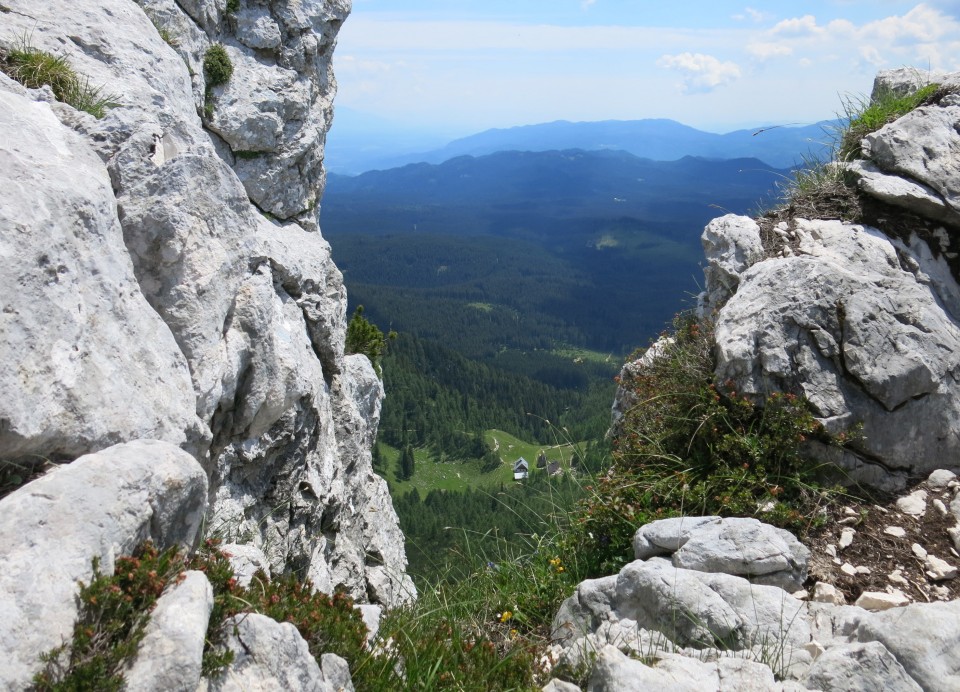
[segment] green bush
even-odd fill
[[[525,589],[536,583],[542,591],[545,582],[535,579],[491,580],[485,571],[454,594],[440,591],[424,593],[418,603],[386,613],[378,636],[368,647],[367,630],[351,598],[339,593],[330,596],[315,591],[310,583],[290,574],[268,579],[262,572],[255,574],[249,586],[241,587],[217,541],[207,540],[195,556],[188,558],[175,548],[161,552],[147,542],[130,557],[118,558],[114,575],[103,574],[94,560],[94,577],[89,584],[81,584],[79,614],[71,642],[40,656],[45,668],[33,678],[36,690],[123,690],[122,672],[142,641],[150,613],[160,595],[188,569],[204,571],[215,593],[203,659],[203,676],[214,677],[233,660],[233,654],[222,645],[229,632],[222,626],[226,619],[245,612],[256,612],[295,626],[317,660],[324,653],[335,653],[347,660],[357,692],[378,692],[382,690],[507,690],[533,689],[534,667],[530,643],[516,635],[519,622],[526,622],[516,605],[508,617],[500,603],[520,603],[505,586],[511,582]],[[563,575],[559,559],[548,563],[554,575]],[[551,617],[558,593],[544,603]]]
[[[364,309],[360,304],[356,309],[347,327],[345,346],[345,353],[350,354],[362,354],[368,357],[379,375],[381,375],[381,360],[386,348],[388,339],[392,340],[396,338],[396,332],[391,331],[386,337],[382,331],[363,316]]]
[[[208,88],[222,84],[228,81],[233,73],[233,66],[229,56],[225,48],[222,44],[217,43],[210,46],[205,53],[203,65]]]
[[[238,12],[240,8],[240,0],[227,0],[226,6],[226,10],[228,14],[232,14]]]
[[[122,672],[125,663],[131,659],[143,638],[151,610],[171,579],[176,579],[183,567],[182,556],[175,547],[160,553],[151,543],[145,543],[132,556],[117,558],[114,575],[105,575],[100,571],[98,559],[93,561],[93,578],[90,583],[80,585],[78,618],[74,626],[72,644],[64,645],[40,656],[46,666],[34,677],[34,690],[120,690],[124,687]]]
[[[804,440],[826,437],[821,424],[813,416],[805,399],[790,393],[771,393],[762,407],[732,389],[732,384],[714,381],[713,337],[708,328],[688,316],[675,321],[674,342],[635,378],[619,384],[630,391],[637,403],[625,413],[620,434],[614,439],[613,468],[590,489],[592,494],[581,503],[575,531],[583,554],[591,558],[590,574],[610,574],[630,559],[632,535],[639,526],[654,519],[683,515],[755,516],[769,523],[803,531],[820,515],[812,510],[824,499],[816,483],[818,469],[802,454]]]

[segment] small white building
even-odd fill
[[[514,480],[520,480],[528,478],[529,474],[529,464],[522,456],[513,464],[513,472]]]

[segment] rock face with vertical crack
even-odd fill
[[[27,35],[35,47],[61,56],[114,102],[101,120],[53,100],[50,89],[28,90],[0,73],[0,179],[9,193],[0,206],[0,286],[4,399],[0,406],[0,458],[69,460],[119,443],[146,438],[176,444],[200,463],[209,481],[208,528],[230,541],[250,543],[264,553],[272,574],[297,571],[328,592],[340,587],[358,600],[393,605],[413,597],[401,535],[384,481],[371,471],[370,455],[378,424],[383,387],[365,356],[345,356],[346,292],[314,212],[324,187],[323,148],[336,88],[331,59],[338,29],[351,8],[348,0],[244,0],[231,12],[221,0],[52,0],[40,6],[27,0],[6,0],[0,49]],[[213,44],[224,45],[234,72],[224,84],[207,85],[203,57]]]

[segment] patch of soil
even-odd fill
[[[933,489],[923,482],[902,495],[919,489],[927,492],[925,513],[919,517],[906,514],[897,507],[896,498],[877,501],[851,501],[833,510],[824,526],[806,537],[804,542],[811,551],[809,587],[816,582],[825,582],[836,586],[852,605],[864,591],[883,592],[898,589],[917,603],[960,598],[960,578],[935,581],[927,572],[924,559],[918,555],[913,546],[954,566],[960,568],[960,557],[948,532],[959,523],[948,508],[959,487],[955,481],[952,488]],[[841,533],[848,528],[855,530],[852,543],[844,549],[839,548]],[[853,575],[846,574],[841,568],[846,565],[868,569]],[[903,536],[889,534],[890,527],[903,530]],[[939,500],[946,509],[945,513],[935,506],[934,500]]]

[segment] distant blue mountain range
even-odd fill
[[[562,121],[502,129],[492,129],[452,141],[441,147],[415,152],[400,153],[376,135],[346,128],[340,133],[332,131],[328,144],[326,159],[329,170],[336,173],[357,174],[368,170],[394,168],[411,163],[441,163],[461,155],[482,156],[502,151],[599,150],[619,150],[644,158],[661,161],[671,161],[687,156],[717,159],[756,158],[775,168],[788,168],[801,163],[805,157],[824,157],[829,154],[832,135],[838,121],[826,121],[804,126],[788,125],[739,130],[723,134],[705,132],[668,119],[646,119],[629,121],[570,122]]]

